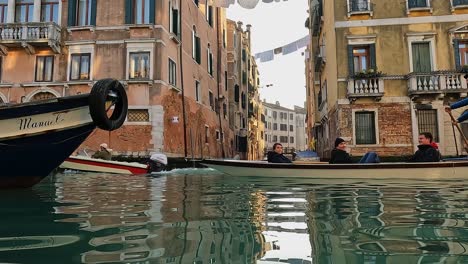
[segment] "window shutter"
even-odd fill
[[[369,45],[370,61],[370,68],[372,69],[376,69],[376,57],[375,44],[371,44]]]
[[[238,104],[239,100],[239,86],[237,85],[235,85],[235,89],[234,94],[235,92],[234,96],[235,102],[237,102]]]
[[[155,24],[155,0],[150,0],[150,8],[149,6],[150,10],[148,11],[150,11],[149,16],[149,23],[151,24]]]
[[[458,39],[454,39],[453,42],[454,49],[455,65],[457,69],[461,67],[463,65],[460,65],[460,56],[459,45],[459,41]]]
[[[352,45],[348,45],[348,68],[349,74],[350,76],[354,75],[354,66],[353,51],[353,47]]]
[[[132,0],[125,0],[125,24],[132,24],[133,22],[133,15]]]
[[[90,24],[94,26],[96,25],[96,21],[97,5],[97,0],[92,0],[91,3],[91,13]]]
[[[209,56],[210,69],[208,70],[210,70],[210,74],[213,75],[213,55],[210,51]]]
[[[68,26],[75,26],[76,24],[76,0],[69,0],[68,3]]]

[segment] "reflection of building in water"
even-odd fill
[[[466,243],[465,214],[456,214],[457,208],[449,199],[445,198],[436,190],[421,190],[406,188],[403,193],[400,188],[388,188],[382,189],[374,187],[339,188],[335,187],[323,188],[313,193],[308,194],[309,207],[307,211],[309,219],[308,223],[314,255],[317,263],[439,263],[465,261],[466,250],[468,243]]]

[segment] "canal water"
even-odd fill
[[[386,180],[323,180],[288,178],[276,179],[253,177],[239,178],[223,175],[209,169],[185,169],[148,176],[131,176],[96,174],[62,173],[46,179],[32,189],[1,191],[0,263],[255,263],[468,263],[468,184],[462,181]]]

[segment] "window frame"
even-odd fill
[[[380,133],[379,132],[378,113],[378,109],[353,109],[352,112],[352,118],[353,138],[353,144],[360,147],[371,146],[379,145],[380,144],[379,137]],[[375,143],[367,144],[358,144],[357,141],[356,127],[357,125],[356,118],[356,114],[359,113],[367,113],[369,112],[373,112],[374,118],[374,129]]]
[[[462,68],[464,65],[468,65],[468,63],[465,64],[461,63],[465,61],[467,61],[468,62],[468,40],[460,40],[458,43],[458,48],[460,57],[459,60],[459,64]],[[463,48],[460,47],[460,45],[465,45],[465,47]]]
[[[0,3],[0,24],[4,24],[7,23],[8,11],[8,1],[5,3]]]
[[[133,13],[132,16],[132,24],[139,25],[146,25],[151,24],[151,18],[150,20],[151,12],[151,0],[132,0]],[[142,5],[141,23],[137,23],[138,17],[137,3],[140,1]],[[148,10],[147,17],[146,16],[146,10],[145,8],[149,9]],[[148,5],[146,8],[146,4]]]
[[[69,80],[72,81],[87,81],[92,80],[91,75],[92,55],[92,53],[88,52],[77,52],[73,53],[70,53],[70,59],[69,76]],[[79,56],[80,58],[79,62],[78,75],[81,76],[77,79],[74,79],[72,78],[73,74],[73,64],[72,64],[74,55],[75,56]],[[88,70],[87,75],[88,73],[88,78],[81,78],[82,72],[81,65],[82,67],[82,58],[84,57],[87,56],[89,64],[88,65]]]
[[[14,9],[15,15],[15,20],[14,18],[15,23],[26,23],[33,22],[34,18],[34,0],[28,0],[32,2],[23,3],[19,3],[15,0],[15,6],[14,4],[15,11]],[[23,21],[18,20],[18,19],[17,13],[19,9],[21,15],[21,9],[18,8],[22,6],[26,6],[26,9],[25,20]],[[33,13],[31,14],[30,15],[30,10]],[[30,18],[31,20],[31,21],[29,20]]]
[[[202,102],[201,87],[201,83],[197,80],[195,80],[195,98],[196,102],[201,104]]]
[[[354,46],[352,47],[353,57],[353,68],[355,73],[365,71],[371,68],[370,63],[371,59],[370,58],[370,46],[366,45],[362,45],[364,46]],[[362,58],[365,57],[366,64],[366,68],[364,70],[362,63]],[[356,50],[360,50],[363,49],[366,51],[364,53],[360,53],[356,54],[355,51]],[[355,70],[357,69],[356,66],[355,61],[356,57],[358,61],[358,69],[360,70]]]
[[[79,0],[77,0],[76,3],[76,11],[75,9],[76,15],[75,22],[75,26],[91,26],[92,24],[92,1],[94,0],[85,0],[86,2],[86,13],[85,22],[84,24],[80,24],[80,5],[81,1]]]
[[[41,18],[40,16],[41,22],[53,22],[59,25],[60,23],[60,1],[58,0],[56,0],[52,2],[44,2],[44,0],[42,0],[41,3]],[[46,21],[44,18],[44,14],[45,6],[51,6],[51,8],[49,12],[49,15],[52,20],[50,20]],[[56,8],[57,16],[57,21],[54,21],[54,12]]]
[[[154,43],[127,43],[126,48],[126,69],[125,76],[126,80],[135,82],[142,81],[148,82],[149,80],[153,80],[154,72],[153,57],[154,59]],[[146,79],[138,78],[134,78],[130,79],[130,53],[143,53],[148,51],[149,55],[149,63],[148,61],[149,67],[149,77]]]
[[[175,61],[170,58],[168,58],[168,83],[174,87],[177,87],[177,65]]]
[[[174,0],[170,0],[169,3],[169,29],[170,33],[174,34],[175,36],[180,37],[180,12],[178,7],[177,6],[175,7],[173,3]],[[174,25],[174,13],[175,9],[177,12],[177,23],[176,28]]]
[[[35,75],[35,82],[53,82],[55,56],[53,55],[46,55],[44,56],[36,56]],[[45,66],[47,62],[47,58],[52,58],[51,66],[51,70],[50,79],[46,79],[46,68]],[[43,70],[41,74],[42,76],[42,80],[38,80],[38,70],[39,60],[42,59],[44,60],[43,65],[44,65]]]
[[[129,58],[128,65],[129,69],[128,70],[128,74],[127,79],[130,80],[150,80],[151,64],[152,63],[151,58],[151,52],[149,51],[130,51],[129,54]],[[148,76],[144,77],[131,77],[132,73],[131,71],[130,64],[132,60],[132,55],[140,55],[140,61],[137,62],[141,62],[141,59],[144,57],[141,55],[147,55],[148,57],[148,63],[147,68],[148,66],[148,72],[145,74]],[[136,73],[132,74],[135,75],[135,74]]]

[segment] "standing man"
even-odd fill
[[[268,162],[273,163],[293,163],[288,158],[283,155],[283,146],[279,143],[275,143],[273,146],[273,151],[269,151],[267,155],[268,157]]]
[[[433,137],[431,133],[427,132],[424,132],[419,134],[418,141],[419,142],[418,149],[413,156],[409,161],[410,162],[436,162],[440,161],[441,157],[440,152],[436,149],[432,143],[433,143]]]

